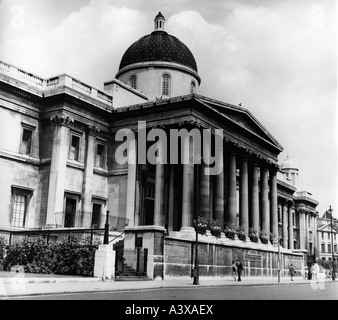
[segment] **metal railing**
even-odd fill
[[[12,244],[20,241],[25,238],[34,239],[42,238],[48,243],[57,243],[65,241],[77,240],[77,241],[91,245],[101,243],[103,242],[104,233],[104,229],[96,228],[54,228],[52,229],[40,229],[18,230],[0,230],[0,237],[4,238],[8,244]]]

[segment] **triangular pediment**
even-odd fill
[[[202,104],[206,107],[211,109],[215,112],[219,113],[220,116],[229,121],[240,127],[246,131],[259,138],[267,142],[282,152],[283,148],[279,143],[270,133],[247,109],[208,98],[203,96],[195,95],[195,100]]]
[[[327,223],[322,225],[317,228],[318,231],[327,232],[331,232],[331,223]],[[333,232],[338,232],[338,226],[334,224],[333,223],[332,228]]]

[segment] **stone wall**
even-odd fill
[[[214,241],[209,242],[201,240],[198,246],[198,253],[199,275],[202,277],[224,277],[231,276],[231,262],[238,259],[242,262],[244,268],[243,276],[252,277],[278,277],[278,249],[270,245],[266,245],[228,239],[224,240],[215,240],[210,236]],[[163,262],[164,278],[177,277],[191,277],[191,272],[195,264],[195,242],[192,240],[166,237],[164,241],[164,251]],[[303,255],[298,253],[293,253],[289,250],[281,249],[281,276],[288,276],[288,269],[291,263],[294,265],[299,275],[303,274]]]

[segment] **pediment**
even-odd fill
[[[220,116],[224,118],[245,130],[247,132],[267,142],[282,152],[283,148],[279,143],[270,133],[247,109],[237,106],[225,103],[215,100],[201,96],[195,95],[195,100],[202,104],[206,107],[209,108],[215,112],[219,113]]]

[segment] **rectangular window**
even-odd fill
[[[77,200],[75,199],[66,197],[65,210],[65,216],[64,227],[74,227],[75,225],[75,220],[76,210]]]
[[[22,135],[19,152],[22,154],[26,155],[30,155],[32,150],[32,145],[33,129],[25,126],[23,126],[22,131]]]
[[[99,143],[97,143],[95,159],[95,167],[104,168],[105,168],[105,146],[103,144]]]
[[[93,203],[92,208],[92,217],[91,226],[94,228],[99,228],[100,224],[102,208],[102,204],[97,203]]]
[[[11,225],[14,227],[24,227],[27,213],[28,203],[29,205],[29,200],[33,193],[33,189],[22,187],[12,185],[12,191],[11,214]]]
[[[12,215],[12,226],[17,227],[24,227],[26,208],[26,202],[27,196],[18,194],[14,194],[13,200]]]
[[[79,160],[80,142],[80,137],[72,134],[71,137],[69,153],[69,159],[72,160],[78,161]]]

